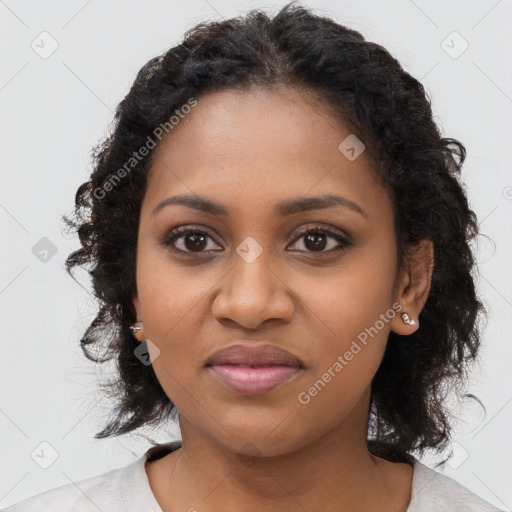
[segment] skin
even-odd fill
[[[137,255],[137,295],[133,301],[142,330],[136,335],[140,342],[148,337],[159,351],[149,347],[154,369],[163,389],[179,410],[183,447],[145,466],[150,485],[163,511],[313,511],[405,511],[411,499],[412,466],[390,462],[369,453],[366,444],[371,380],[380,365],[390,330],[405,336],[418,329],[417,318],[428,297],[433,261],[432,242],[422,241],[405,269],[397,273],[394,224],[391,199],[377,181],[366,153],[350,162],[337,147],[352,132],[311,93],[281,88],[246,92],[223,91],[199,98],[198,104],[156,148],[141,211]],[[255,396],[235,395],[210,375],[204,365],[213,352],[238,342],[259,344],[272,343],[289,351],[305,362],[305,368],[291,380],[266,394]],[[398,311],[307,405],[298,400],[352,344],[359,334],[374,323],[397,302],[417,324],[405,325]],[[325,194],[339,194],[360,205],[366,216],[341,205],[279,217],[272,210],[279,201]],[[183,194],[204,197],[222,204],[230,213],[222,217],[178,205],[168,205],[152,216],[152,212],[163,199]],[[318,246],[296,232],[303,226],[348,234],[353,244],[335,252],[341,243],[324,234]],[[205,231],[209,235],[199,249],[184,235],[166,247],[161,243],[174,228],[184,225]],[[235,251],[248,236],[256,240],[263,252],[250,264]],[[179,256],[177,249],[189,252]]]

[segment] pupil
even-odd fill
[[[192,233],[194,234],[190,234],[185,237],[185,244],[188,250],[189,249],[203,249],[205,245],[205,241],[206,237],[204,235],[200,234]],[[191,245],[188,241],[192,241]]]
[[[324,249],[325,247],[325,237],[323,234],[317,233],[311,233],[313,234],[308,234],[305,241],[306,247],[309,249]],[[313,245],[310,247],[308,244],[309,241],[313,241]]]

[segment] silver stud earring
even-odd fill
[[[404,323],[410,325],[415,325],[416,323],[414,320],[410,319],[409,315],[406,313],[402,313],[401,316]]]
[[[132,334],[136,335],[134,334],[140,330],[141,330],[141,327],[132,325],[132,326],[129,327],[132,332]]]

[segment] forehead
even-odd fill
[[[339,146],[351,133],[350,129],[329,110],[328,106],[312,93],[285,88],[272,90],[256,89],[249,91],[224,91],[206,95],[198,99],[198,104],[164,137],[155,150],[144,202],[154,204],[171,195],[194,194],[215,198],[223,197],[233,210],[270,205],[287,198],[330,193],[339,193],[361,204],[372,204],[378,207],[388,200],[387,195],[378,183],[367,154],[363,151],[359,157],[351,161],[340,151]]]

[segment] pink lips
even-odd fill
[[[246,395],[256,395],[266,393],[283,383],[289,380],[303,369],[302,362],[295,356],[281,348],[271,345],[256,346],[239,344],[228,347],[215,353],[209,360],[207,365],[212,376],[235,393]]]
[[[221,382],[233,391],[241,394],[250,395],[255,395],[265,393],[271,390],[283,382],[287,381],[294,375],[300,371],[300,367],[288,366],[280,365],[253,367],[237,365],[215,365],[211,367],[212,374]]]

